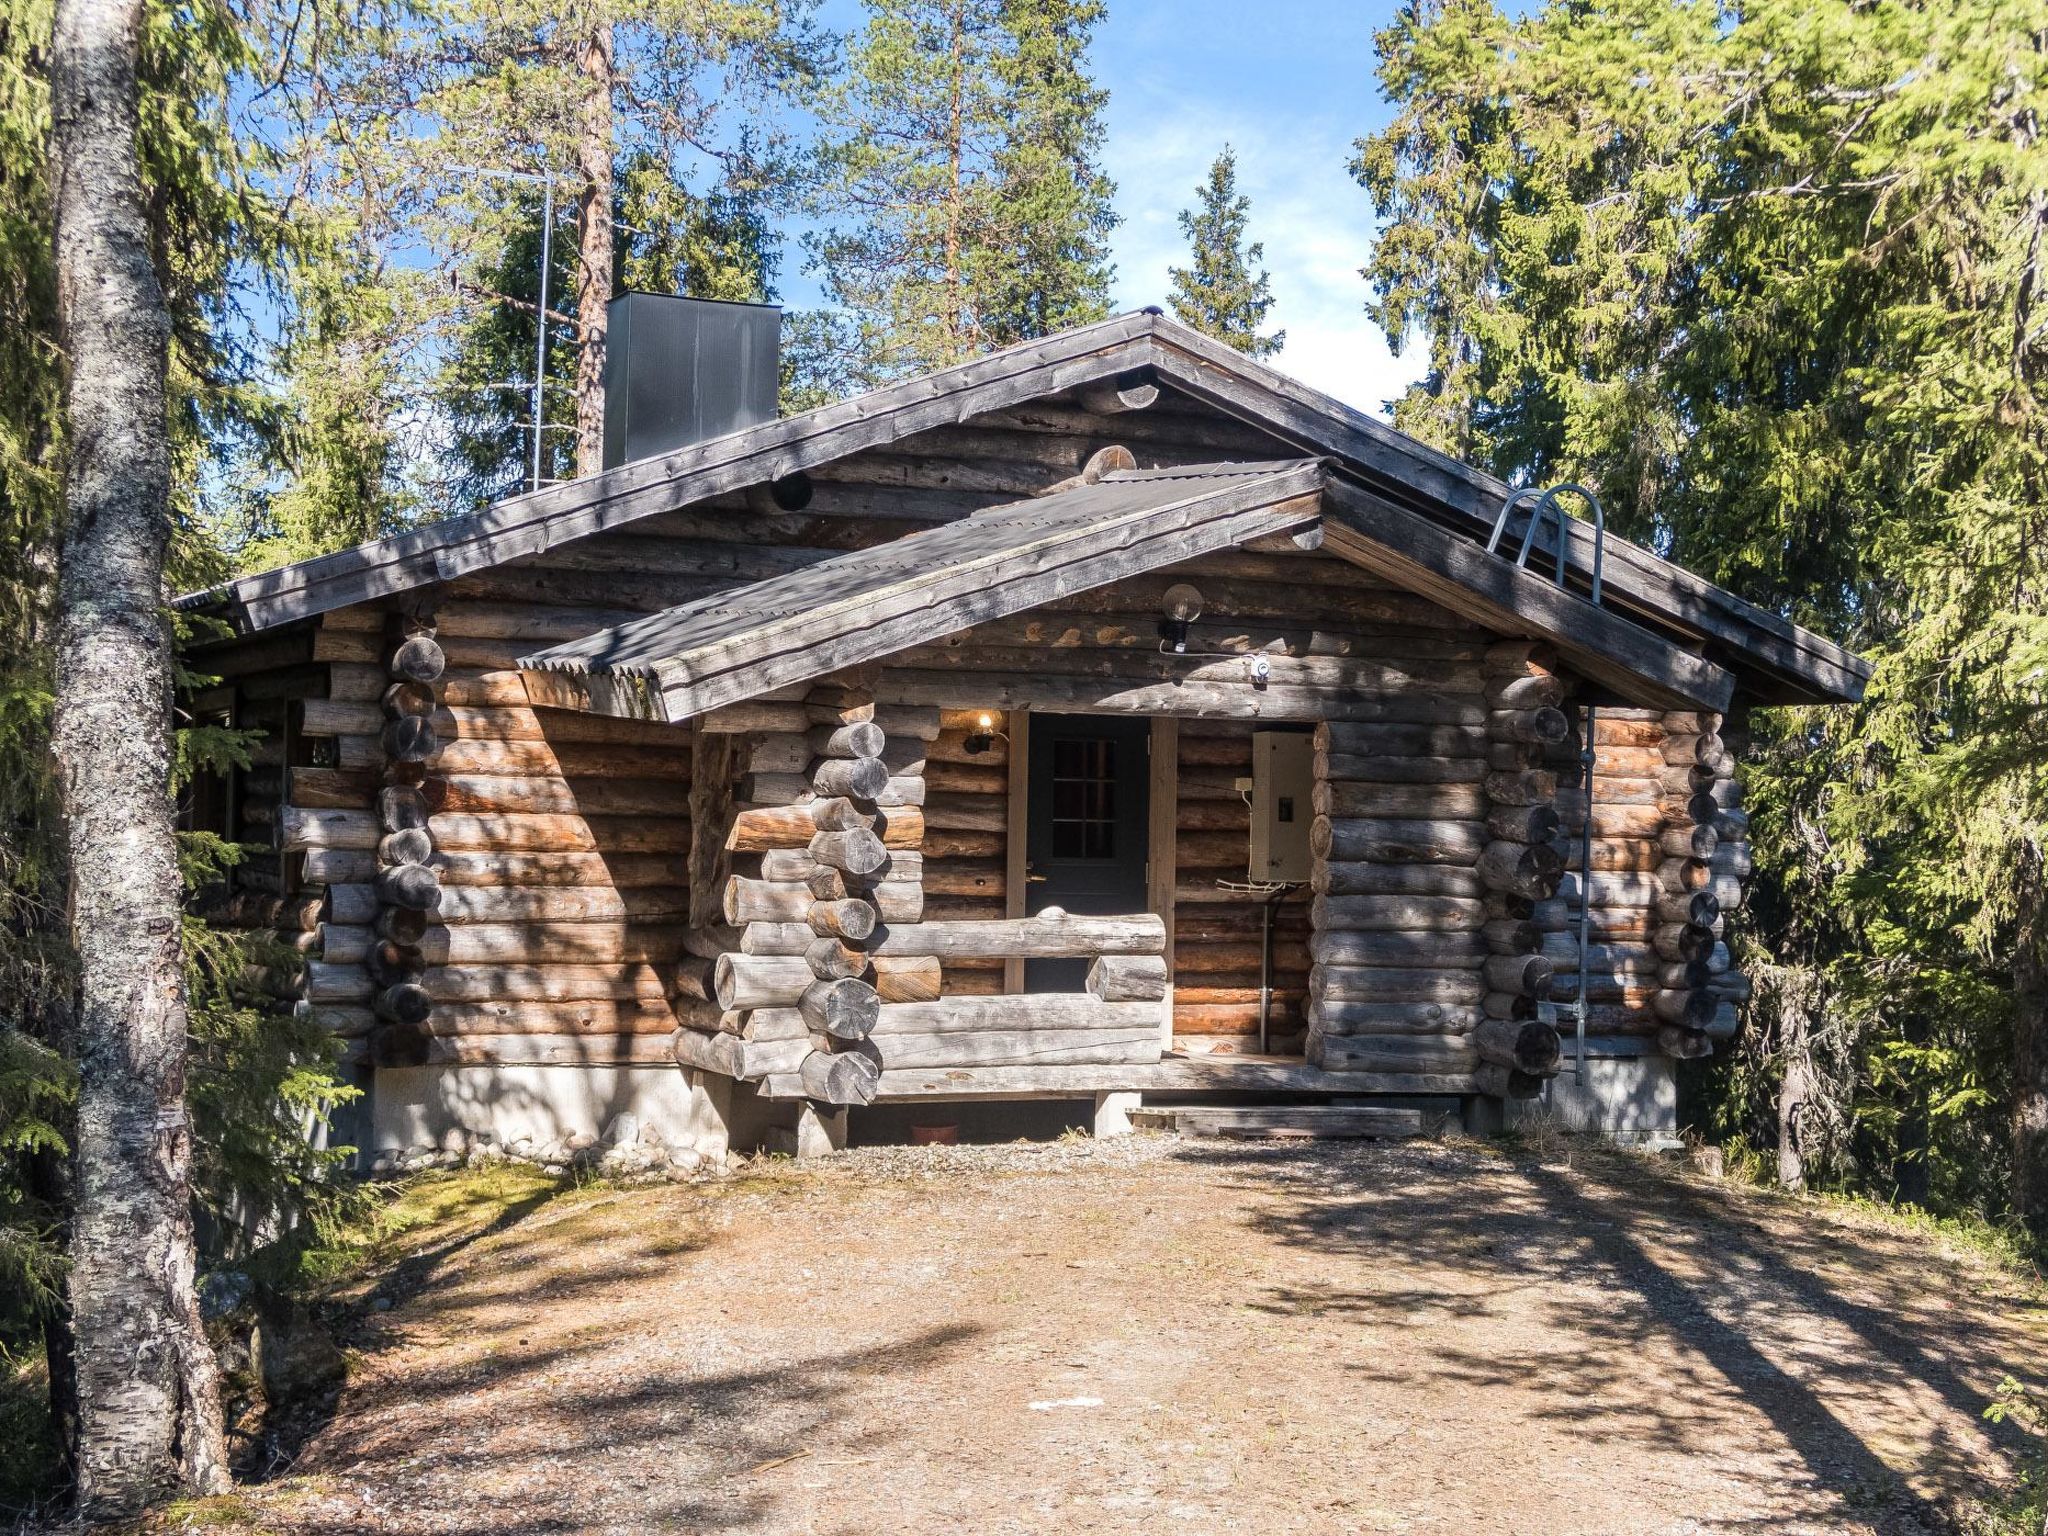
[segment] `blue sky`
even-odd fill
[[[1374,77],[1373,33],[1392,17],[1393,0],[1354,5],[1334,0],[1108,0],[1108,18],[1097,33],[1092,58],[1097,79],[1109,90],[1105,159],[1123,221],[1113,237],[1118,308],[1163,304],[1170,287],[1169,267],[1185,259],[1176,215],[1192,204],[1210,163],[1226,141],[1237,149],[1240,190],[1251,198],[1251,238],[1261,241],[1275,299],[1272,322],[1289,333],[1276,367],[1375,415],[1420,372],[1415,353],[1396,360],[1362,307],[1369,291],[1358,271],[1370,252],[1375,227],[1369,197],[1345,172],[1353,140],[1382,126],[1391,114]],[[801,273],[801,254],[792,248],[781,285],[786,303],[816,302],[816,284]],[[821,18],[834,29],[852,31],[862,20],[857,0],[826,0]]]
[[[1374,78],[1373,34],[1394,11],[1389,0],[1367,5],[1307,0],[1111,0],[1094,52],[1097,76],[1110,91],[1106,160],[1124,222],[1115,235],[1119,307],[1164,303],[1171,265],[1185,258],[1177,219],[1224,141],[1236,146],[1240,189],[1251,198],[1251,237],[1263,242],[1275,300],[1274,321],[1289,333],[1276,367],[1376,415],[1420,372],[1415,355],[1395,359],[1362,308],[1369,289],[1357,272],[1370,252],[1375,227],[1369,197],[1345,172],[1353,140],[1382,126],[1391,114]]]

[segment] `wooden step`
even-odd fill
[[[1423,1136],[1425,1119],[1420,1108],[1337,1105],[1248,1105],[1244,1106],[1146,1107],[1132,1113],[1134,1127],[1175,1131],[1183,1135],[1254,1139],[1397,1139]]]

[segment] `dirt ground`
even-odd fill
[[[530,1533],[1279,1532],[1461,1533],[1934,1532],[2002,1476],[2019,1438],[1979,1417],[2001,1376],[2048,1366],[2048,1304],[1973,1254],[1881,1220],[1711,1183],[1635,1158],[1583,1148],[1542,1158],[1460,1143],[1265,1147],[1143,1136],[1121,1143],[871,1151],[712,1184],[532,1193],[475,1230],[438,1239],[380,1282],[390,1310],[364,1311],[347,1391],[284,1474],[234,1501],[235,1525],[292,1532],[520,1536]]]

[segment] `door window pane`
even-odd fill
[[[1073,738],[1053,742],[1051,836],[1053,858],[1103,860],[1115,858],[1115,744],[1108,740]]]

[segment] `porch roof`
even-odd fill
[[[1315,527],[1321,518],[1323,460],[1300,460],[1110,472],[1094,483],[999,507],[744,587],[678,606],[519,658],[534,699],[603,713],[675,720],[876,659],[982,622],[1261,536]]]
[[[1307,535],[1329,552],[1503,632],[1549,639],[1578,670],[1623,698],[1654,707],[1725,709],[1734,688],[1733,674],[1632,621],[1440,529],[1332,472],[1328,460],[1308,459],[1110,472],[1094,482],[1003,506],[521,656],[530,697],[541,703],[638,718],[679,720],[891,655],[986,621],[1268,535]]]

